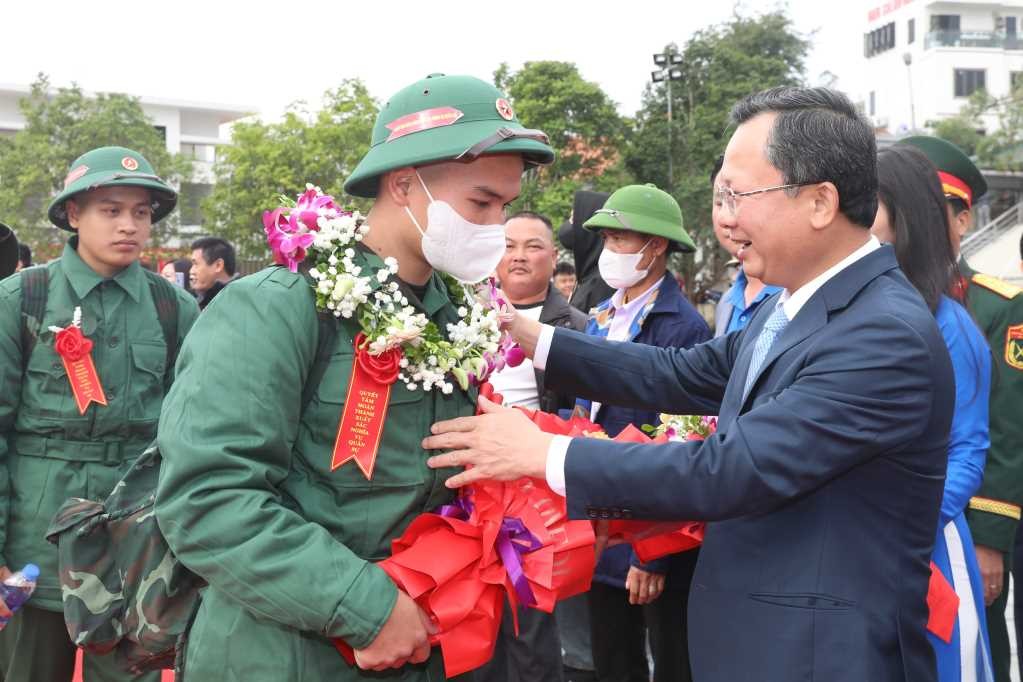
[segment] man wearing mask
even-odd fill
[[[757,278],[748,275],[737,261],[737,271],[731,287],[722,295],[715,312],[715,337],[744,328],[763,301],[781,291],[780,287],[768,285]],[[720,221],[722,204],[719,193],[713,191],[712,220],[714,234],[722,248],[734,259],[741,245],[731,239],[728,228]],[[712,189],[716,189],[717,177],[723,164],[724,156],[719,156],[709,177]]]
[[[692,252],[696,247],[684,229],[681,210],[673,197],[651,185],[633,185],[619,189],[584,224],[584,228],[600,235],[605,244],[598,263],[601,276],[615,290],[611,298],[597,305],[585,333],[613,341],[630,341],[651,346],[688,348],[711,338],[710,330],[695,308],[685,299],[673,274],[667,270],[667,258],[671,251]],[[607,549],[599,559],[589,597],[592,645],[597,679],[608,682],[640,682],[648,679],[647,632],[654,661],[654,682],[683,682],[691,679],[686,638],[686,605],[697,554],[689,551],[642,565],[627,545]],[[613,437],[630,424],[637,428],[659,424],[658,412],[580,400],[578,409]]]
[[[546,324],[582,331],[586,323],[586,315],[571,307],[551,282],[557,256],[552,226],[548,217],[525,210],[512,216],[505,223],[505,254],[497,268],[501,288],[507,299],[521,313]],[[493,658],[486,666],[475,671],[475,682],[559,682],[563,679],[560,640],[554,615],[527,608],[520,608],[518,614],[518,634],[506,607]],[[544,389],[543,374],[526,361],[515,367],[508,366],[491,376],[490,381],[496,392],[502,395],[504,404],[555,413],[562,408],[571,409],[572,399]]]
[[[275,267],[234,282],[220,294],[217,314],[201,317],[182,353],[178,381],[162,414],[159,444],[164,457],[155,509],[160,525],[177,557],[209,584],[191,632],[186,661],[189,676],[201,681],[229,676],[252,681],[400,679],[418,681],[443,679],[441,656],[427,641],[433,627],[425,613],[374,563],[390,555],[390,543],[421,513],[452,501],[444,482],[459,469],[430,470],[420,442],[434,420],[474,414],[477,390],[431,390],[399,381],[391,387],[375,459],[366,473],[354,461],[332,466],[334,446],[353,368],[360,323],[354,318],[339,321],[320,380],[311,376],[320,330],[314,289],[301,274]],[[368,152],[344,184],[348,194],[375,199],[366,219],[369,229],[350,257],[364,276],[394,284],[411,307],[435,323],[442,334],[464,316],[452,302],[442,272],[464,282],[476,282],[492,273],[505,252],[504,208],[518,197],[525,169],[554,160],[543,132],[523,128],[501,91],[474,77],[433,74],[399,91],[380,109]],[[339,637],[354,648],[356,665],[348,666],[331,642]]]
[[[8,682],[71,682],[77,649],[69,637],[64,620],[57,548],[44,539],[52,518],[69,497],[105,500],[135,459],[155,437],[162,400],[173,379],[177,350],[198,314],[194,299],[141,266],[138,259],[150,236],[151,226],[173,211],[178,196],[138,152],[120,147],[104,147],[87,152],[74,162],[47,214],[53,224],[71,234],[60,258],[45,265],[27,268],[0,283],[0,580],[31,562],[41,567],[39,582],[31,599],[0,632],[0,678]],[[113,657],[84,654],[85,682],[137,679],[117,669]],[[59,339],[75,338],[69,327],[74,327],[92,349],[76,359]],[[139,677],[147,681],[159,680],[158,672]],[[91,364],[95,372],[80,371]],[[1,604],[0,615],[10,616]]]
[[[1009,574],[1012,567],[1013,546],[1023,503],[1023,423],[1019,407],[1023,398],[1023,289],[998,279],[975,271],[960,256],[959,267],[965,292],[965,305],[988,340],[993,356],[989,415],[990,441],[981,487],[970,501],[967,516],[983,581],[993,665],[997,682],[1008,682],[1010,678],[1011,653],[1005,615]],[[972,207],[987,192],[987,184],[979,170],[958,147],[940,138],[914,135],[901,141],[919,148],[936,166],[946,195],[952,244],[958,256],[962,239],[972,227]]]
[[[214,237],[204,237],[192,242],[191,268],[188,275],[191,289],[197,297],[200,309],[205,309],[230,281],[235,278],[236,266],[235,249],[227,240]]]

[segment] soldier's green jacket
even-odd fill
[[[1007,552],[1011,551],[1023,503],[1023,290],[989,276],[975,273],[960,261],[960,267],[967,280],[967,307],[985,335],[992,351],[992,384],[990,400],[990,444],[981,487],[970,501],[967,518],[975,544]]]
[[[436,680],[444,678],[437,650],[426,664],[382,673],[366,673],[345,663],[328,638],[341,637],[356,649],[370,645],[387,619],[397,598],[396,586],[374,562],[390,555],[390,541],[401,534],[414,517],[453,499],[444,482],[455,470],[430,470],[420,443],[434,421],[473,414],[476,394],[409,391],[400,381],[394,385],[371,482],[352,461],[331,472],[332,452],[353,363],[355,324],[346,322],[339,330],[321,382],[303,413],[301,406],[303,389],[317,350],[318,328],[313,292],[303,277],[278,267],[235,282],[218,296],[196,324],[180,355],[178,379],[164,404],[158,441],[164,458],[157,495],[156,517],[169,543],[183,563],[210,582],[191,632],[185,667],[189,678],[234,681],[401,679]],[[458,318],[442,280],[434,274],[421,303],[409,300],[443,329]],[[360,251],[355,261],[366,271],[384,266],[377,256]]]
[[[39,333],[22,381],[23,354],[22,348],[21,273],[0,281],[0,545],[3,549],[0,564],[15,570],[30,562],[40,565],[41,573],[32,605],[51,610],[62,610],[57,568],[57,549],[43,538],[50,522],[60,505],[71,496],[103,501],[131,463],[155,437],[162,399],[172,380],[173,368],[166,367],[166,345],[148,282],[137,261],[111,279],[103,279],[80,258],[71,239],[59,260],[43,266],[49,269],[47,303],[42,325],[30,324]],[[60,357],[56,354],[49,326],[65,327],[71,322],[75,306],[82,306],[82,331],[94,343],[92,356],[109,405],[90,405],[83,416],[79,413]],[[199,314],[196,303],[183,289],[174,288],[179,292],[178,336],[181,341]]]

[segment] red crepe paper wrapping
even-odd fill
[[[516,584],[500,554],[501,534],[508,521],[519,521],[540,548],[530,550],[522,540],[516,540],[523,580],[535,602],[529,606],[550,613],[557,601],[588,591],[595,564],[594,535],[589,521],[567,521],[565,499],[552,492],[543,481],[521,479],[512,483],[485,482],[474,486],[460,498],[460,505],[451,505],[438,513],[423,514],[416,518],[401,537],[392,542],[392,556],[379,564],[402,590],[406,592],[431,618],[439,630],[430,643],[441,647],[446,676],[453,677],[483,665],[492,657],[506,596],[514,607],[521,601]],[[354,659],[350,647],[341,640],[335,640],[336,647],[351,663]],[[459,506],[466,519],[442,513]]]
[[[705,526],[704,522],[669,522],[624,520],[616,519],[609,522],[608,534],[609,540],[630,543],[640,561],[645,563],[661,557],[698,547],[702,543]],[[552,414],[522,409],[524,413],[545,432],[573,437],[608,438],[601,427],[590,420],[577,416],[567,420]],[[666,443],[671,439],[663,435],[652,438],[639,429],[630,424],[613,439],[617,442],[640,443]]]

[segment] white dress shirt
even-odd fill
[[[786,316],[791,321],[815,293],[828,281],[857,261],[879,248],[882,244],[872,235],[867,242],[823,273],[793,292],[783,290],[777,303],[784,308]],[[554,436],[548,450],[546,464],[546,480],[551,489],[562,496],[566,494],[564,464],[572,438],[565,436]],[[544,325],[541,330],[534,354],[534,366],[541,370],[545,369],[555,329],[549,325]]]

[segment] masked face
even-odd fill
[[[643,258],[643,252],[650,243],[649,239],[637,253],[618,253],[609,249],[606,244],[599,258],[598,265],[600,274],[607,284],[616,289],[624,289],[634,286],[649,274],[649,268],[637,269]]]
[[[465,283],[473,283],[483,280],[493,272],[504,255],[505,247],[504,225],[479,225],[466,221],[448,202],[434,199],[417,170],[416,175],[430,200],[427,212],[427,227],[424,231],[407,205],[405,211],[422,235],[422,249],[427,262],[435,269],[448,274]]]

